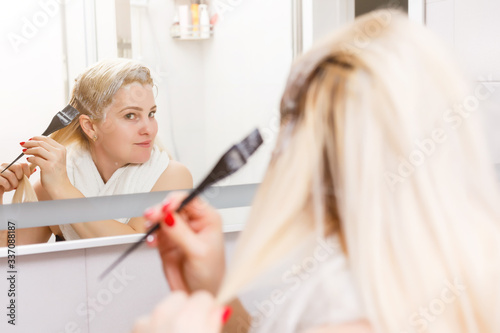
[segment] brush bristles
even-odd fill
[[[258,148],[263,142],[263,140],[258,129],[255,129],[250,135],[241,142],[238,144],[236,146],[240,154],[244,159],[246,163],[246,161]]]

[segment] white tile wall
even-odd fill
[[[482,0],[471,1],[463,0],[455,0],[455,47],[458,54],[465,59],[467,66],[474,78],[492,76],[495,81],[500,81],[500,45],[499,41],[500,33],[500,21],[497,16],[500,12],[500,1]]]
[[[17,290],[18,294],[17,301],[17,323],[15,327],[7,324],[5,306],[8,300],[7,296],[6,265],[6,260],[0,261],[0,291],[2,308],[1,313],[0,332],[33,332],[50,333],[77,332],[79,328],[83,332],[88,332],[87,317],[79,315],[75,312],[80,305],[85,303],[87,291],[86,287],[84,249],[60,252],[22,256],[16,257],[16,265],[18,269]]]
[[[500,88],[500,45],[499,41],[500,22],[497,17],[500,10],[500,1],[479,0],[473,2],[465,0],[427,0],[426,16],[427,26],[436,33],[453,48],[453,52],[462,64],[467,76],[476,83],[483,83],[493,91],[492,96],[481,103],[481,107],[485,133],[489,149],[494,163],[500,163]]]
[[[206,167],[214,164],[222,153],[233,143],[241,139],[257,125],[269,133],[275,128],[273,121],[278,113],[280,100],[291,64],[292,51],[291,4],[289,0],[253,0],[243,2],[232,11],[227,13],[216,29],[213,40],[204,44],[203,54],[204,78],[204,111],[206,123],[205,143],[206,159]],[[227,184],[260,182],[268,161],[273,144],[272,140],[250,160],[249,166],[241,170],[229,180]]]
[[[454,0],[448,0],[430,1],[428,0],[426,4],[426,25],[434,31],[450,48],[454,46],[454,19],[455,15],[454,10]]]
[[[167,295],[168,289],[161,266],[161,262],[156,249],[151,249],[146,246],[141,246],[140,249],[131,254],[128,258],[102,281],[97,278],[120,254],[128,248],[130,244],[124,245],[86,249],[86,270],[88,301],[89,332],[130,332],[136,319],[141,315],[150,313],[161,299]]]

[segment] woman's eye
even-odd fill
[[[149,117],[151,118],[154,118],[155,116],[156,111],[152,111],[149,113]]]
[[[125,117],[127,119],[128,119],[132,120],[136,118],[135,114],[133,113],[128,113],[130,114],[126,114]]]

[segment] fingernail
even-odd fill
[[[154,213],[154,209],[152,208],[148,208],[144,213],[144,217],[147,219],[149,219]]]
[[[21,151],[26,152],[27,149],[24,149]]]
[[[223,311],[222,322],[224,324],[226,324],[230,317],[231,317],[232,313],[232,308],[228,306],[226,306],[224,312]]]
[[[20,144],[22,147],[25,143],[26,142],[20,142]]]
[[[175,221],[171,212],[170,213],[169,211],[165,217],[164,221],[168,226],[172,227],[175,223]]]
[[[37,168],[35,168],[32,173],[36,172],[37,170]]]
[[[34,138],[30,138],[29,141],[30,141]]]
[[[146,242],[149,244],[147,245],[151,245],[154,241],[155,239],[154,235],[148,235],[146,239]]]
[[[169,201],[165,203],[162,208],[162,212],[165,213],[167,212],[171,203],[170,201]]]

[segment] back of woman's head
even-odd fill
[[[241,235],[233,267],[221,291],[220,300],[227,300],[307,238],[335,234],[340,238],[369,320],[379,332],[495,332],[500,330],[494,315],[500,296],[495,280],[500,278],[498,257],[500,241],[497,185],[478,121],[478,107],[486,91],[467,95],[467,85],[439,40],[425,28],[410,21],[401,13],[387,9],[367,14],[323,41],[297,60],[292,69],[281,104],[281,129],[269,168],[256,197],[245,232]]]
[[[78,110],[80,114],[89,116],[92,120],[97,121],[104,119],[105,115],[104,110],[112,103],[114,95],[122,87],[132,83],[139,83],[143,85],[153,85],[153,81],[149,69],[138,61],[129,59],[116,58],[101,61],[93,65],[88,68],[76,78],[69,104]],[[88,139],[81,128],[77,117],[70,125],[54,134],[53,138],[63,144],[69,144],[76,141],[83,144],[88,143]]]

